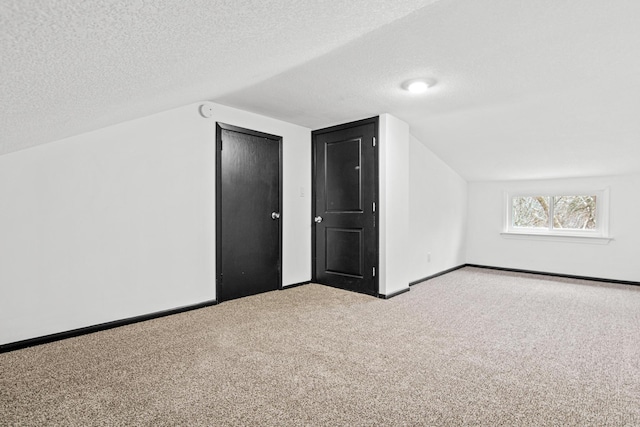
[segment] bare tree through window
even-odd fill
[[[595,230],[597,226],[596,204],[597,199],[595,195],[564,195],[560,196],[518,196],[512,198],[512,226],[522,228],[534,228],[580,230]],[[552,217],[553,223],[549,224]]]
[[[575,229],[589,230],[596,229],[596,196],[587,196],[580,195],[576,196],[554,196],[554,228]]]
[[[524,196],[522,197],[514,197],[512,209],[513,215],[513,227],[539,228],[548,228],[549,208],[549,197],[543,196]]]

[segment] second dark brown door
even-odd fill
[[[377,282],[378,242],[376,205],[377,201],[377,136],[378,122],[375,118],[330,128],[314,131],[312,135],[314,156],[314,280],[319,283],[377,296],[378,290]]]

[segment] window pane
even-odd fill
[[[513,197],[512,214],[513,227],[540,228],[549,228],[549,196],[527,196],[525,197]]]
[[[554,215],[553,228],[560,229],[574,229],[591,230],[596,229],[596,196],[578,195],[571,195],[567,196],[554,196]]]

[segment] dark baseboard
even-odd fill
[[[581,280],[594,281],[607,283],[629,285],[636,286],[640,286],[640,282],[611,279],[583,276],[554,273],[530,270],[519,269],[499,267],[474,264],[463,264],[424,278],[409,283],[410,287],[417,284],[454,271],[466,267],[471,267],[509,272],[531,274],[565,278]]]
[[[529,270],[518,269],[489,266],[474,264],[467,264],[464,266],[486,269],[510,272],[540,275],[573,279],[602,282],[607,283],[629,285],[636,286],[640,286],[640,282],[611,279],[593,277],[562,274]]]
[[[81,328],[72,330],[0,345],[0,354],[29,347],[48,343],[127,325],[162,317],[206,307],[217,304],[216,299],[196,304],[152,313]],[[410,286],[429,280],[465,267],[470,267],[493,270],[574,279],[636,286],[640,286],[640,282],[611,279],[553,273],[537,271],[472,264],[463,264],[409,283]],[[409,291],[410,287],[388,295],[378,294],[377,298],[389,299]],[[310,280],[286,286],[280,289],[288,289],[312,283]]]
[[[153,319],[211,306],[217,304],[217,300],[211,300],[196,304],[170,309],[128,318],[62,332],[0,345],[0,353],[3,353],[16,350],[57,341],[123,326]]]
[[[305,281],[303,282],[295,283],[290,285],[282,286],[281,285],[280,290],[284,290],[293,288],[305,285],[312,283],[311,281]]]
[[[431,279],[435,278],[454,271],[462,268],[468,265],[466,264],[461,264],[463,265],[456,266],[451,268],[432,275],[425,277],[409,283],[409,287]]]
[[[394,297],[404,293],[410,291],[410,288],[408,287],[406,288],[391,294],[384,295],[386,294],[378,294],[378,298],[385,299],[390,299]]]

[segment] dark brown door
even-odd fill
[[[314,158],[314,280],[319,283],[377,296],[378,290],[376,271],[378,260],[378,243],[376,203],[377,199],[377,148],[376,143],[378,120],[376,118],[316,131],[312,134]]]
[[[270,135],[222,124],[217,124],[217,222],[216,226],[217,242],[217,298],[219,302],[281,288],[281,137]]]

